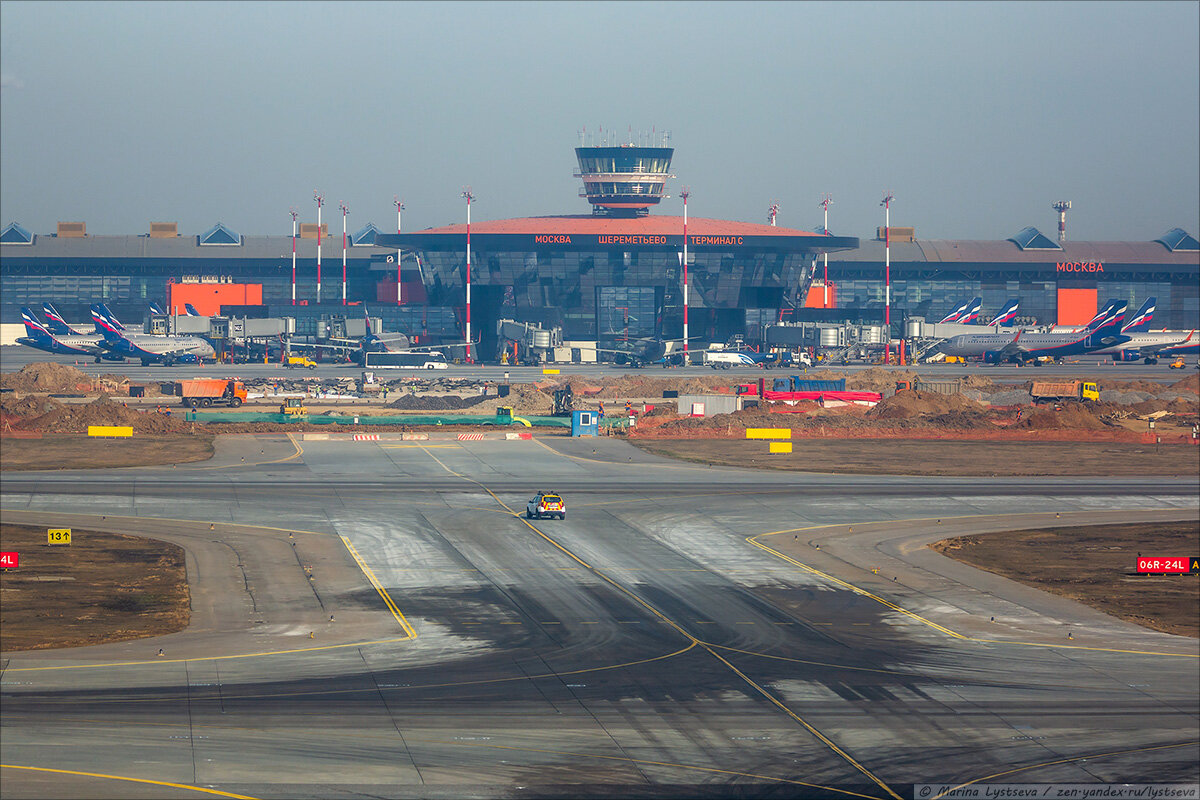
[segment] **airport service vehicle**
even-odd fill
[[[301,368],[315,369],[317,365],[315,361],[305,356],[297,356],[293,355],[287,357],[285,361],[285,367],[290,369]]]
[[[1097,384],[1093,382],[1076,381],[1056,382],[1042,382],[1034,381],[1030,391],[1035,403],[1065,400],[1099,401],[1099,394]]]
[[[209,407],[216,405],[225,405],[236,409],[247,399],[247,391],[241,381],[220,379],[190,379],[181,381],[176,384],[176,394],[182,398],[182,404],[188,408]]]
[[[565,520],[565,504],[560,495],[546,492],[540,492],[527,503],[526,517],[530,519],[548,517],[552,518],[556,516],[561,520]]]
[[[364,352],[364,367],[368,369],[381,368],[448,369],[449,366],[444,355],[438,352],[404,351],[394,352]]]
[[[1174,369],[1184,369],[1186,365],[1185,366],[1185,361],[1181,356],[1169,364],[1167,368]]]

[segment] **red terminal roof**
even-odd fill
[[[473,234],[514,234],[533,235],[556,234],[683,235],[683,218],[670,216],[644,216],[632,218],[616,218],[588,215],[534,217],[475,222],[471,226]],[[820,234],[762,224],[688,217],[688,236],[767,236],[824,237]],[[410,235],[429,234],[465,235],[467,227],[464,223],[410,232]]]

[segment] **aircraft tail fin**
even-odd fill
[[[101,334],[106,341],[113,342],[124,340],[122,330],[111,316],[104,304],[95,304],[90,307],[92,316],[97,332]]]
[[[201,316],[193,304],[189,303],[185,303],[184,306],[187,316]]]
[[[1008,301],[1004,307],[988,324],[990,326],[1011,326],[1017,315],[1020,302],[1018,298]]]
[[[156,314],[160,315],[165,313],[160,305],[154,301],[149,302],[149,309],[152,314]]]
[[[1144,332],[1149,331],[1151,322],[1156,306],[1156,297],[1149,297],[1138,311],[1132,316],[1127,324],[1122,328],[1121,333],[1134,332]]]
[[[43,341],[47,341],[54,338],[47,328],[28,307],[21,307],[22,318],[28,335],[32,339]]]
[[[944,323],[949,323],[958,322],[970,304],[970,300],[956,307],[948,314],[944,318],[939,321],[939,324]]]
[[[1099,323],[1091,332],[1093,337],[1102,337],[1120,334],[1126,316],[1127,304],[1122,302],[1116,302],[1106,318]]]
[[[967,305],[965,310],[957,321],[960,324],[969,324],[973,323],[978,319],[982,306],[982,298],[974,297]]]
[[[79,333],[71,328],[53,306],[50,302],[45,302],[43,305],[43,311],[47,320],[46,327],[49,332],[57,334],[75,334]]]

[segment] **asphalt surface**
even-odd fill
[[[203,792],[252,797],[908,797],[923,783],[1196,783],[1200,778],[1200,649],[1197,640],[1156,633],[942,558],[923,545],[948,536],[1066,523],[1200,519],[1199,480],[991,479],[807,475],[682,465],[609,440],[363,441],[268,436],[221,439],[212,463],[176,467],[5,475],[0,494],[5,521],[146,533],[186,547],[194,614],[188,630],[160,638],[77,649],[4,654],[0,722],[1,796],[194,797]],[[568,503],[566,521],[524,520],[524,504],[538,488],[560,491]]]
[[[139,361],[95,363],[89,359],[53,355],[18,345],[0,346],[0,372],[16,371],[29,363],[48,361],[74,365],[89,375],[120,374],[136,381],[175,380],[202,375],[206,377],[239,377],[246,380],[272,378],[357,378],[364,369],[356,364],[321,364],[315,369],[288,369],[278,364],[239,364],[198,366],[190,365],[142,367]],[[1145,380],[1171,383],[1194,373],[1194,357],[1185,370],[1171,370],[1167,358],[1154,365],[1132,362],[1114,364],[1110,359],[1082,356],[1074,363],[1034,367],[982,364],[946,365],[933,364],[902,368],[930,378],[952,378],[975,374],[985,375],[999,382],[1021,382],[1034,378],[1085,378],[1112,375],[1114,380]],[[733,377],[786,375],[798,373],[799,369],[765,370],[755,367],[732,367],[728,370],[715,370],[704,365],[666,369],[660,366],[648,366],[634,371],[627,365],[599,364],[551,364],[540,367],[451,364],[447,370],[373,369],[380,380],[391,380],[408,376],[435,377],[503,382],[505,374],[514,382],[528,382],[542,379],[544,367],[575,375],[610,376],[637,372],[652,377],[675,377],[725,375]],[[830,370],[852,372],[870,369],[872,365],[852,364],[847,366],[829,365]]]

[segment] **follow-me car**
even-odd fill
[[[557,517],[561,520],[565,520],[565,504],[560,495],[546,492],[538,492],[536,496],[527,503],[526,518]]]

